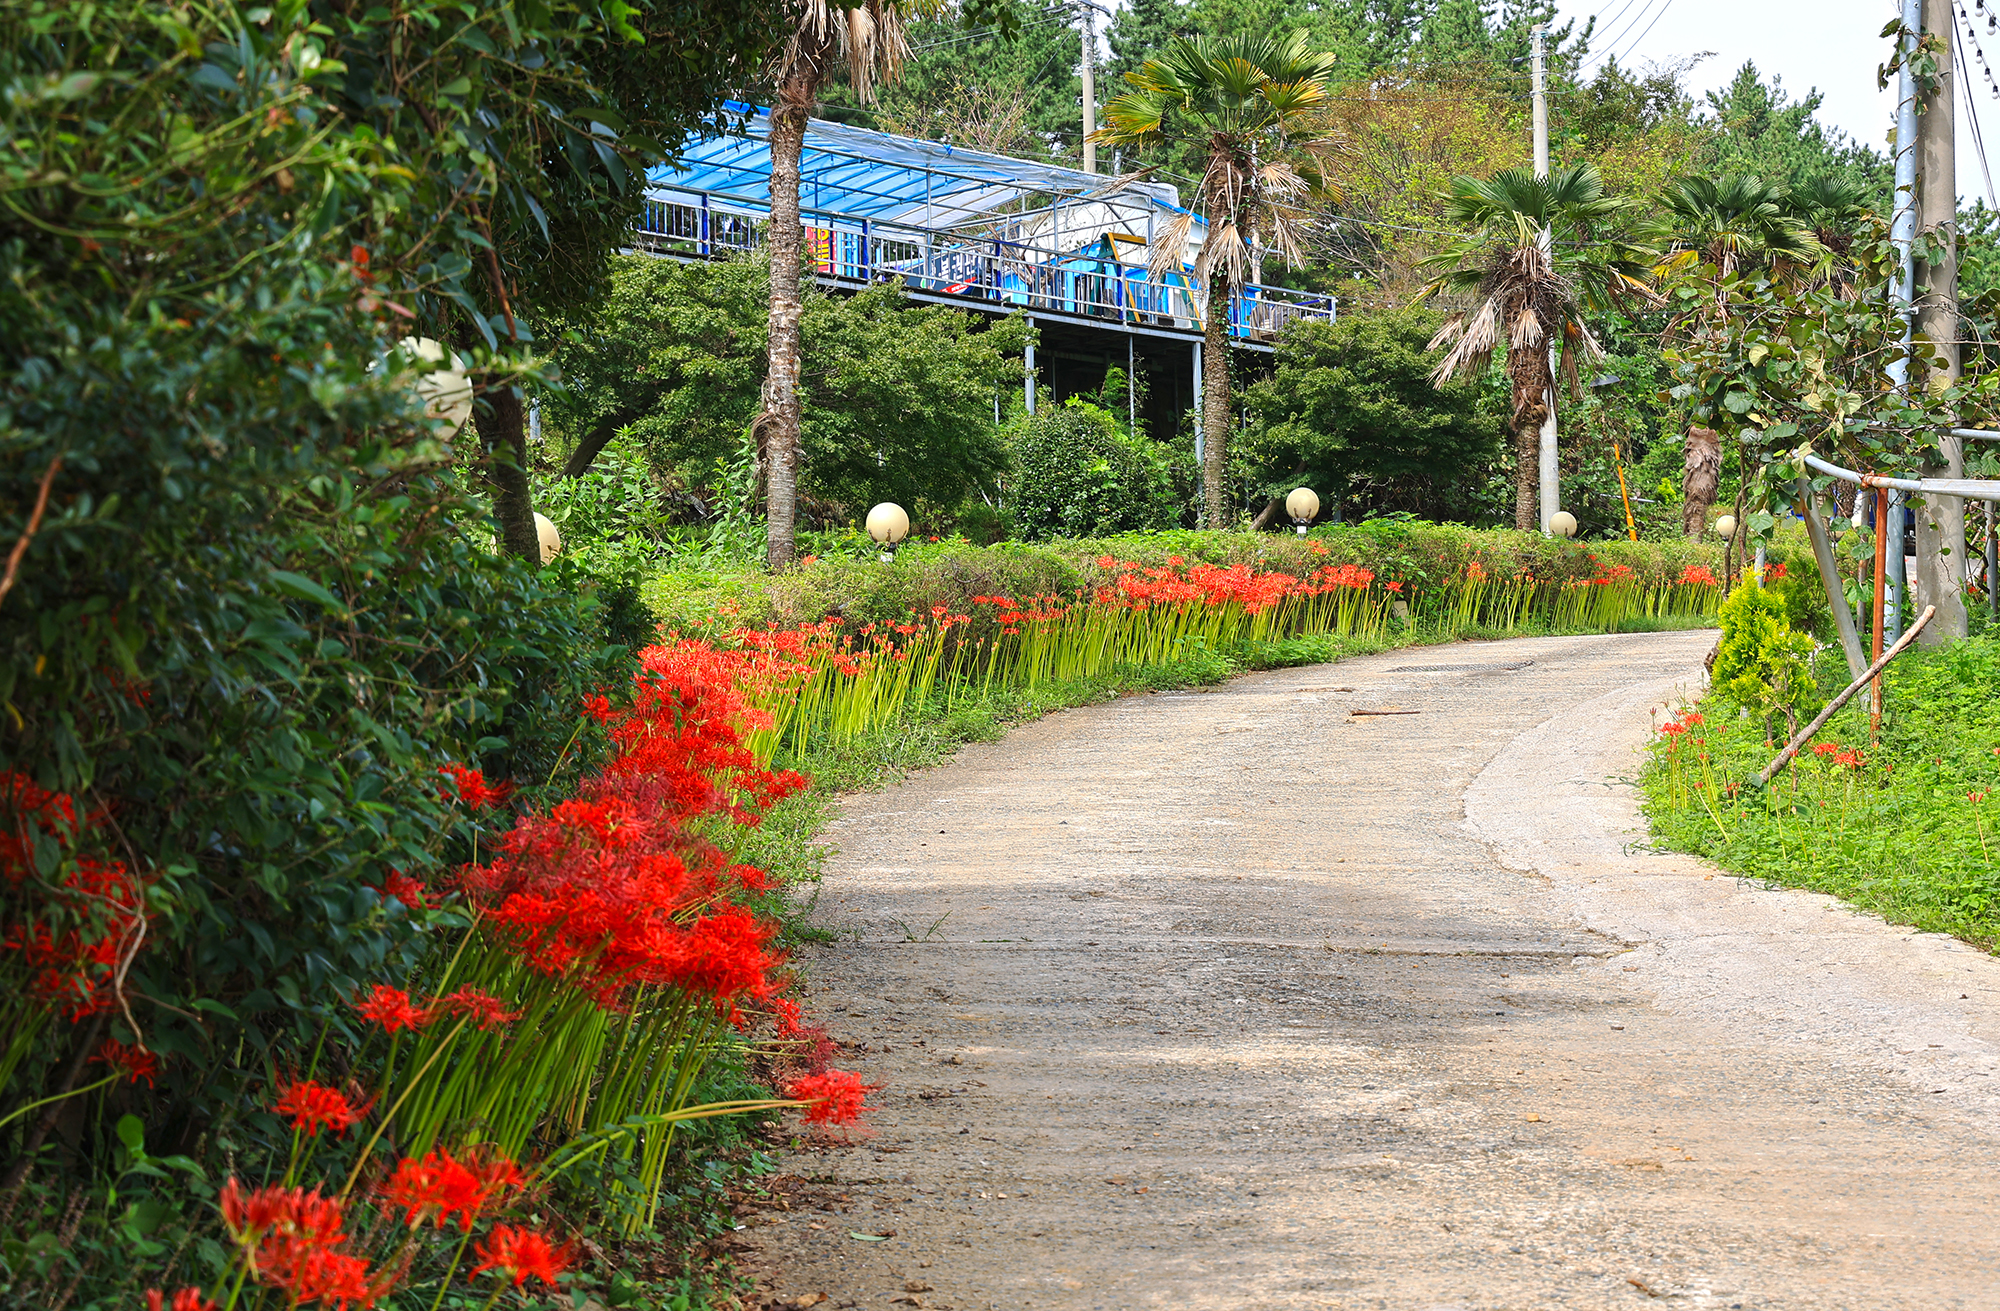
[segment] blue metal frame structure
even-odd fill
[[[926,299],[984,302],[984,308],[1092,320],[1112,329],[1188,337],[1200,333],[1200,298],[1184,251],[1181,272],[1156,277],[1149,268],[1150,243],[1169,221],[1187,214],[1171,184],[1116,178],[813,119],[808,126],[801,162],[801,201],[810,255],[823,282],[867,283],[897,278]],[[682,258],[710,259],[758,247],[769,208],[769,111],[732,102],[723,125],[686,141],[678,166],[660,165],[648,172],[648,198],[638,234],[641,245]],[[1332,319],[1337,308],[1333,297],[1250,284],[1231,296],[1231,332],[1243,346],[1265,346],[1286,324],[1301,318]],[[1191,244],[1197,246],[1204,226],[1196,216]]]

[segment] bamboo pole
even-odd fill
[[[1800,731],[1760,774],[1759,785],[1767,785],[1778,770],[1782,768],[1813,735],[1866,684],[1878,676],[1889,663],[1908,646],[1936,613],[1936,606],[1927,606],[1924,612],[1884,655],[1877,659],[1863,675],[1851,683],[1828,704],[1804,729]]]

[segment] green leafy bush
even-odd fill
[[[1765,718],[1781,712],[1791,719],[1812,702],[1815,694],[1809,661],[1815,646],[1810,634],[1794,631],[1788,620],[1789,609],[1786,597],[1780,589],[1756,585],[1746,580],[1731,593],[1721,609],[1722,631],[1711,675],[1715,691],[1735,704]]]
[[[1178,508],[1165,458],[1152,443],[1124,432],[1110,412],[1080,397],[1059,406],[1042,405],[1035,414],[1020,416],[1011,433],[1015,471],[1011,509],[1017,531],[1026,539],[1073,538],[1169,527],[1178,520]]]

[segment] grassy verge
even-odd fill
[[[1888,674],[1880,739],[1872,742],[1866,705],[1851,705],[1831,721],[1799,762],[1762,790],[1749,783],[1783,744],[1784,727],[1769,736],[1760,720],[1743,717],[1712,694],[1694,709],[1700,721],[1658,736],[1641,779],[1647,813],[1660,844],[1709,859],[1732,872],[1782,886],[1830,893],[1893,922],[1953,935],[1990,950],[2000,949],[2000,830],[2000,698],[2000,638],[1982,636],[1939,650],[1912,650]]]

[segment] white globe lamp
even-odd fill
[[[1726,540],[1733,538],[1737,527],[1737,522],[1734,516],[1730,514],[1724,514],[1717,519],[1715,526],[1715,530],[1718,535]]]
[[[1300,487],[1289,493],[1285,501],[1285,510],[1300,535],[1304,535],[1319,513],[1320,502],[1316,493],[1309,488]]]
[[[1558,511],[1549,517],[1548,530],[1551,535],[1567,539],[1574,538],[1578,530],[1578,522],[1572,514],[1566,511]]]
[[[892,502],[884,502],[873,507],[866,516],[865,526],[870,537],[882,548],[880,559],[885,562],[893,560],[895,547],[908,535],[909,519],[905,509]]]
[[[562,542],[560,534],[555,524],[543,514],[536,512],[533,516],[540,547],[540,559],[543,564],[549,563],[562,550]]]
[[[397,347],[406,368],[422,369],[412,388],[423,407],[426,417],[447,427],[450,434],[457,434],[471,417],[474,400],[473,388],[465,372],[463,360],[433,338],[412,336],[403,338]]]

